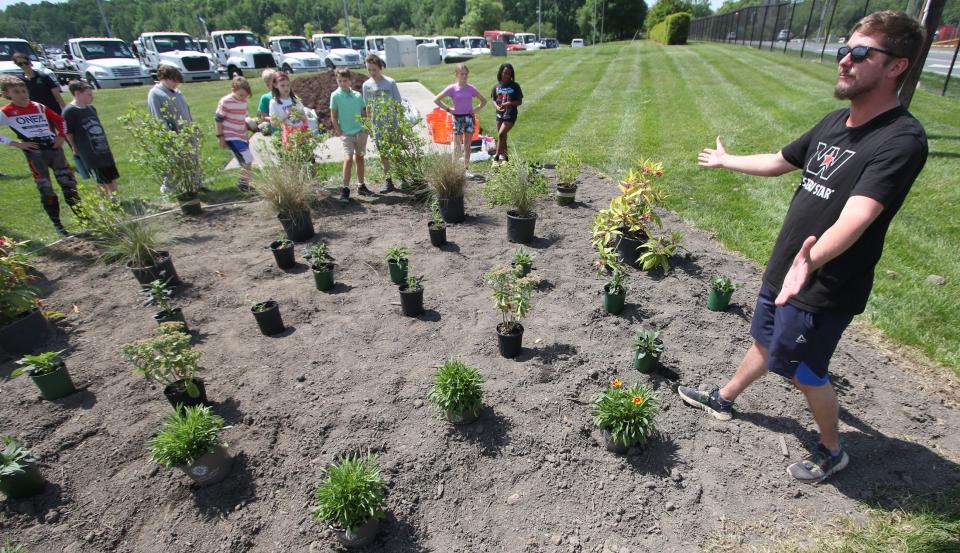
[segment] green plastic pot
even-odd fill
[[[733,292],[723,293],[711,288],[709,294],[708,302],[707,306],[710,311],[725,311],[728,307]]]
[[[648,354],[643,355],[643,357],[639,357],[639,352],[635,351],[635,368],[640,372],[646,374],[652,373],[655,369],[658,362],[658,358]]]
[[[604,307],[607,312],[611,314],[618,315],[623,311],[625,303],[626,291],[624,288],[620,293],[611,293],[607,285],[604,285]]]
[[[313,269],[315,284],[318,291],[327,291],[333,288],[335,284],[334,279],[334,269],[332,265],[327,265],[321,270]]]
[[[31,378],[39,389],[43,398],[47,400],[53,400],[61,398],[74,392],[76,389],[67,371],[65,364],[61,364],[60,368],[50,373],[40,376],[31,376]]]
[[[406,283],[407,275],[408,260],[405,258],[396,263],[392,261],[388,261],[389,272],[391,280],[394,284],[401,285]]]
[[[0,478],[0,490],[8,499],[19,499],[29,497],[41,493],[45,486],[46,482],[40,474],[38,467],[35,465],[30,465],[21,473]]]

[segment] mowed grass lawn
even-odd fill
[[[799,172],[774,179],[755,178],[730,172],[703,169],[696,165],[696,154],[720,135],[732,153],[774,152],[800,135],[829,111],[845,105],[831,96],[836,73],[834,66],[744,47],[706,43],[667,48],[644,40],[510,56],[526,96],[516,128],[511,134],[511,146],[547,162],[559,149],[576,149],[589,164],[617,177],[642,157],[663,160],[667,172],[661,183],[670,193],[669,206],[700,227],[714,232],[725,245],[764,265],[799,178]],[[920,89],[910,109],[927,128],[931,156],[891,229],[865,317],[895,341],[911,345],[960,374],[960,270],[958,209],[960,164],[960,104]],[[43,241],[54,238],[19,151],[0,148],[0,170],[12,176],[0,180],[0,232]],[[147,88],[97,92],[96,103],[120,163],[123,193],[155,199],[157,187],[127,160],[131,142],[116,120],[131,102],[144,107]],[[228,90],[227,82],[184,85],[195,118],[211,125],[216,99]],[[419,80],[435,92],[454,80],[452,66],[390,70],[386,73],[402,80]],[[470,62],[472,82],[488,94],[501,60],[488,57]],[[208,138],[203,157],[212,168],[221,168],[230,156]],[[227,197],[237,175],[219,170],[212,184],[219,197]],[[493,109],[487,108],[480,119],[485,130],[493,128]],[[943,287],[926,282],[930,274],[946,277]],[[753,290],[744,290],[740,301],[749,302]],[[264,85],[254,81],[256,97]]]

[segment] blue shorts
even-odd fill
[[[248,165],[252,164],[254,160],[248,141],[236,139],[227,139],[225,142],[234,155],[240,165]]]
[[[751,325],[751,336],[769,351],[768,367],[770,371],[808,386],[825,385],[829,380],[828,370],[829,362],[845,329],[853,319],[852,315],[841,315],[826,313],[812,313],[789,304],[777,307],[774,302],[776,294],[764,283],[759,292]]]

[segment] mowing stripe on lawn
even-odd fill
[[[636,143],[638,128],[638,121],[641,105],[650,102],[650,94],[649,83],[645,83],[641,78],[640,67],[649,56],[641,56],[642,51],[639,43],[631,42],[629,46],[631,61],[627,68],[631,75],[630,81],[622,93],[617,96],[620,101],[619,105],[624,108],[617,133],[617,141],[606,148],[606,157],[603,164],[613,174],[621,174],[631,167],[635,161]],[[627,94],[632,92],[634,98],[628,98]]]

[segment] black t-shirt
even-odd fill
[[[499,82],[492,87],[491,97],[498,106],[505,102],[512,102],[517,101],[523,98],[522,90],[519,84],[515,82],[506,85]],[[516,106],[507,107],[503,112],[497,112],[496,117],[502,120],[512,120],[517,118],[518,110]]]
[[[74,104],[68,104],[64,110],[63,115],[68,133],[72,134],[79,155],[87,166],[94,169],[109,167],[115,164],[106,135],[97,114],[96,110],[92,105],[85,107],[80,107]]]
[[[60,86],[47,75],[36,71],[33,77],[29,78],[24,75],[20,75],[20,79],[26,83],[30,99],[45,105],[58,114],[62,114],[62,109],[51,91],[54,89],[60,90]]]
[[[885,208],[858,240],[843,253],[812,273],[804,287],[789,303],[814,313],[825,312],[853,315],[863,312],[872,287],[874,268],[881,256],[887,229],[925,163],[929,151],[923,126],[901,105],[854,129],[846,126],[849,108],[830,113],[812,129],[782,150],[783,158],[802,170],[801,183],[792,200],[763,278],[765,283],[775,291],[779,290],[796,254],[807,237],[819,237],[837,221],[850,196],[865,196],[880,202]]]

